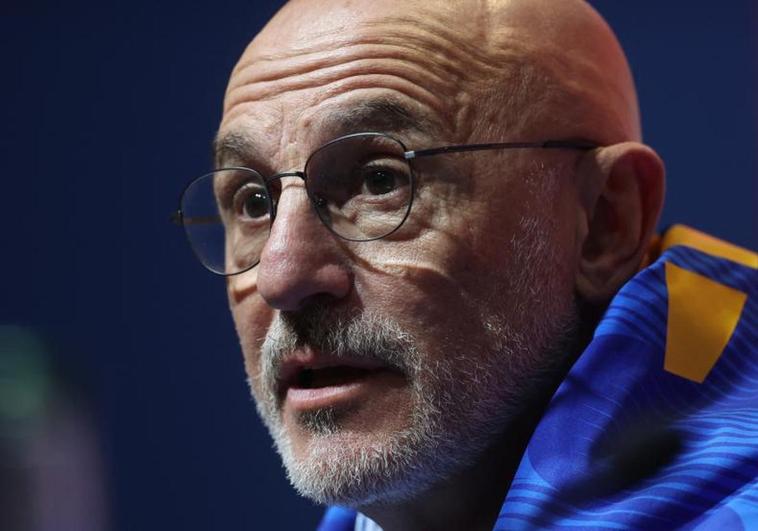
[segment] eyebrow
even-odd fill
[[[254,142],[248,134],[241,132],[231,132],[221,135],[217,135],[212,142],[212,155],[214,163],[216,167],[221,167],[225,161],[232,160],[242,162],[250,158],[251,153],[255,153]]]
[[[333,138],[325,138],[324,142],[343,135],[360,132],[408,133],[412,132],[429,135],[440,128],[431,118],[419,115],[392,98],[380,98],[362,101],[353,106],[331,114],[324,118],[317,127],[329,134],[333,134]],[[214,161],[218,167],[226,160],[237,160],[241,162],[249,159],[255,151],[255,143],[248,133],[238,132],[230,132],[215,138],[212,143],[212,153]]]
[[[392,132],[399,133],[404,132],[431,133],[439,127],[432,120],[413,111],[406,106],[394,99],[386,97],[362,101],[353,106],[335,113],[326,117],[321,125],[323,129],[344,134],[373,131],[380,132]]]

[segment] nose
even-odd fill
[[[257,269],[258,292],[272,308],[284,311],[297,311],[316,300],[334,300],[344,298],[350,291],[352,282],[350,273],[345,264],[345,257],[333,234],[323,225],[311,206],[302,182],[282,183],[283,187],[278,203],[276,216],[267,242],[263,249]]]

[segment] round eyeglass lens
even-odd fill
[[[402,225],[410,210],[413,194],[413,179],[410,166],[404,155],[406,150],[400,142],[384,134],[358,134],[341,138],[327,144],[312,154],[305,167],[307,189],[318,214],[327,227],[340,237],[355,241],[364,241],[382,238],[392,233]]]
[[[261,175],[252,170],[244,168],[228,168],[214,171],[195,180],[184,191],[181,202],[182,222],[191,247],[203,265],[213,272],[224,275],[231,275],[245,271],[257,264],[270,231],[272,207],[265,181]]]

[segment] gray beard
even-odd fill
[[[348,314],[323,306],[314,306],[296,314],[280,313],[275,319],[262,346],[261,365],[262,392],[256,401],[259,414],[270,431],[291,483],[300,494],[318,503],[358,507],[394,503],[411,499],[459,471],[472,466],[487,447],[506,431],[509,424],[520,412],[539,384],[565,356],[564,352],[550,348],[563,344],[574,328],[573,307],[559,308],[546,283],[544,293],[535,293],[533,279],[524,279],[522,295],[529,297],[529,305],[522,296],[510,296],[532,311],[518,332],[499,316],[481,316],[483,341],[471,342],[462,338],[445,350],[451,355],[436,359],[418,351],[414,337],[399,324],[386,317],[365,311]],[[302,414],[298,418],[300,426],[310,431],[307,456],[295,457],[289,432],[282,425],[275,375],[282,360],[302,343],[336,356],[363,357],[380,362],[406,375],[411,386],[412,412],[406,428],[379,438],[361,437],[340,428],[340,410],[330,408]],[[523,255],[545,267],[544,253],[531,250]]]
[[[299,493],[319,503],[359,506],[371,503],[388,502],[404,499],[433,482],[439,476],[433,472],[441,466],[435,460],[424,460],[423,456],[436,454],[443,446],[439,436],[442,413],[453,397],[437,390],[446,388],[436,383],[438,379],[451,380],[449,362],[426,368],[409,335],[395,323],[367,312],[350,316],[338,314],[326,307],[315,306],[298,315],[280,314],[273,324],[262,349],[262,380],[266,394],[257,401],[259,412],[272,435],[291,482]],[[340,427],[340,411],[330,408],[300,414],[297,421],[312,434],[308,454],[303,460],[294,456],[289,435],[282,425],[280,413],[280,399],[276,393],[274,376],[282,359],[302,342],[338,357],[349,354],[352,359],[365,358],[377,361],[404,374],[411,384],[413,411],[408,427],[381,440],[363,441],[358,445]]]

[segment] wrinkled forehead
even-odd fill
[[[434,54],[430,59],[438,59],[451,54],[450,60],[454,61],[462,47],[469,51],[472,34],[477,33],[481,36],[486,33],[489,17],[475,15],[481,11],[482,2],[462,2],[471,7],[462,19],[459,2],[429,0],[425,2],[388,0],[366,1],[338,0],[317,1],[291,1],[275,15],[248,47],[240,60],[241,64],[250,61],[299,56],[312,52],[329,49],[334,50],[353,44],[394,44],[406,42],[420,51]]]
[[[384,88],[386,93],[381,97],[404,105],[411,113],[444,130],[461,132],[471,101],[470,87],[488,71],[492,70],[482,43],[473,44],[467,23],[454,26],[451,10],[444,7],[421,7],[408,5],[406,10],[370,10],[371,3],[365,3],[366,10],[347,7],[340,3],[330,3],[324,9],[320,2],[318,9],[310,9],[306,3],[302,9],[286,8],[275,17],[247,48],[234,70],[227,89],[224,107],[224,121],[228,122],[244,111],[246,103],[278,101],[288,105],[293,102],[310,109],[345,96],[351,91]]]

